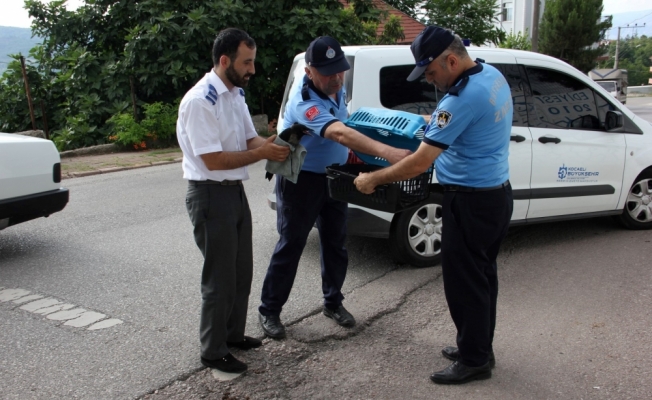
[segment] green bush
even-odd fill
[[[136,121],[131,113],[120,113],[111,117],[108,121],[113,127],[114,134],[109,137],[110,140],[120,145],[137,149],[154,148],[167,147],[175,143],[175,139],[178,104],[172,105],[159,102],[143,105],[145,117],[140,123]]]
[[[56,146],[59,151],[69,150],[101,144],[105,144],[105,137],[99,129],[94,125],[89,124],[88,119],[78,115],[66,117],[65,126],[61,129],[56,130],[51,133],[51,137]]]
[[[504,48],[531,51],[532,47],[531,39],[529,37],[529,31],[526,27],[524,34],[519,31],[516,35],[510,29],[510,32],[503,41],[497,47]]]

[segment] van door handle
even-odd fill
[[[557,144],[561,142],[561,139],[555,137],[551,137],[544,136],[540,137],[539,137],[538,141],[541,143],[553,143]]]
[[[513,135],[511,136],[510,137],[510,141],[514,141],[518,143],[525,141],[525,137],[524,137],[520,135]]]

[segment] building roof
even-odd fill
[[[400,18],[400,23],[402,27],[405,37],[403,40],[399,40],[396,44],[411,44],[418,35],[425,27],[425,25],[412,18],[406,14],[400,11],[381,0],[373,0],[374,6],[378,9],[387,11],[390,16],[394,15]],[[381,35],[384,31],[385,22],[380,22],[376,31],[377,35]],[[344,6],[349,6],[347,0],[339,0]]]

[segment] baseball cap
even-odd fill
[[[429,64],[445,51],[454,40],[454,35],[450,30],[436,26],[427,26],[415,39],[411,45],[411,50],[415,60],[416,66],[406,80],[413,81],[420,77],[427,68]]]
[[[320,36],[311,42],[306,51],[305,60],[307,65],[315,67],[319,73],[326,76],[349,70],[350,66],[346,59],[338,41],[331,37],[327,36]]]

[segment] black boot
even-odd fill
[[[445,347],[441,352],[444,357],[452,361],[458,361],[459,359],[459,349],[456,347],[448,346],[450,347]],[[494,369],[496,363],[495,358],[493,351],[492,350],[489,356],[489,362],[490,368]]]
[[[468,367],[458,361],[456,361],[441,371],[433,373],[430,378],[434,383],[441,384],[461,384],[476,380],[489,379],[491,376],[491,368],[488,362],[483,366],[479,367]]]
[[[273,316],[266,316],[259,313],[259,321],[262,328],[265,334],[270,337],[276,339],[283,339],[286,335],[285,328],[280,319],[280,316],[277,315]]]

